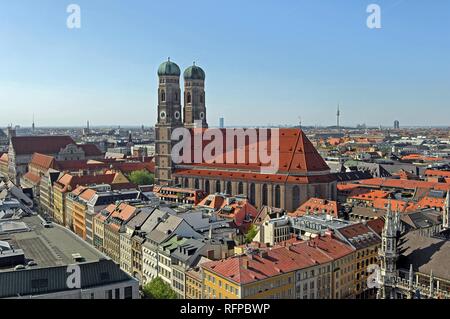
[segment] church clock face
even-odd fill
[[[161,119],[165,119],[166,117],[166,112],[165,111],[161,111],[160,113],[160,117]]]
[[[180,119],[180,113],[181,112],[177,111],[174,113],[175,119],[179,120],[177,119]]]

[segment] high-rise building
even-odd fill
[[[398,120],[395,120],[394,123],[394,129],[399,129],[400,128],[400,124]]]
[[[224,128],[224,118],[222,117],[220,118],[219,119],[219,126],[220,128]]]

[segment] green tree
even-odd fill
[[[248,231],[245,236],[245,242],[247,243],[251,243],[257,234],[258,230],[256,226],[254,225],[252,225]]]
[[[140,170],[138,171],[133,171],[129,176],[129,180],[133,183],[139,185],[149,185],[154,183],[154,175],[151,173],[145,170]]]
[[[177,299],[177,295],[175,291],[171,288],[169,284],[168,284],[159,277],[157,277],[145,285],[144,286],[142,290],[146,298],[153,299]]]

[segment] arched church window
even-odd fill
[[[232,192],[232,183],[228,181],[226,184],[226,193],[229,195],[233,195]]]
[[[243,184],[244,183],[240,182],[238,184],[238,194],[240,194],[240,195],[244,194]]]
[[[256,198],[255,184],[253,183],[250,184],[249,199],[251,204],[254,205],[255,205],[255,196]]]
[[[200,103],[204,103],[204,93],[202,93],[200,97]]]
[[[220,193],[221,191],[221,185],[220,180],[217,180],[216,183],[216,193]]]
[[[186,100],[187,98],[187,103],[191,103],[192,98],[191,100],[191,94],[189,93],[187,93],[187,97]]]
[[[277,185],[275,187],[275,207],[280,208],[281,204],[281,196],[280,187],[281,186]]]
[[[266,184],[263,184],[262,191],[262,205],[268,205],[268,188]]]
[[[175,102],[178,102],[178,93],[175,93],[174,96]]]
[[[165,92],[163,89],[161,92],[161,101],[164,102],[165,102],[166,98]]]

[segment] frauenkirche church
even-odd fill
[[[258,208],[266,205],[293,211],[310,197],[317,197],[335,200],[337,195],[336,182],[330,173],[330,169],[301,129],[293,128],[281,128],[278,132],[279,140],[278,171],[269,174],[261,172],[261,162],[254,163],[249,161],[247,156],[245,163],[238,161],[222,163],[208,163],[204,162],[175,164],[172,159],[171,152],[177,141],[170,140],[173,130],[181,127],[188,128],[191,132],[208,129],[206,113],[205,84],[205,72],[195,64],[186,69],[183,75],[184,81],[183,108],[181,107],[180,70],[179,65],[169,60],[160,65],[158,72],[159,81],[158,96],[158,118],[156,128],[155,184],[171,186],[176,185],[187,188],[202,189],[209,193],[224,193],[232,195],[243,195],[249,198],[250,202]],[[246,139],[245,151],[248,156],[253,147]],[[265,147],[271,143],[270,135]]]

